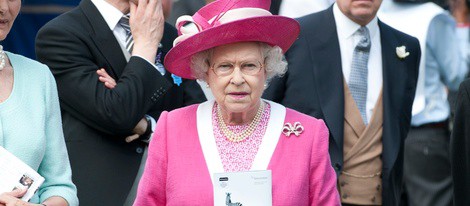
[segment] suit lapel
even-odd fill
[[[105,58],[111,68],[105,68],[113,73],[115,78],[119,78],[123,71],[123,70],[127,63],[126,59],[118,42],[113,33],[109,28],[104,19],[101,15],[98,10],[93,3],[89,0],[83,0],[79,5],[89,22],[93,29],[93,30],[90,34],[91,39],[93,40],[97,48],[102,54]]]
[[[343,146],[344,114],[344,99],[343,78],[341,60],[341,56],[339,44],[333,12],[332,6],[327,11],[323,13],[323,25],[313,26],[305,29],[311,29],[311,31],[306,33],[307,35],[314,36],[314,38],[306,38],[309,45],[314,71],[316,85],[314,85],[318,91],[320,103],[324,118],[329,128],[335,142],[339,149],[342,150]],[[323,29],[323,32],[317,32],[316,29]]]
[[[400,104],[404,95],[405,87],[405,79],[406,75],[405,71],[406,67],[405,63],[396,56],[396,47],[401,46],[400,43],[389,27],[385,25],[379,20],[379,26],[381,33],[382,59],[383,59],[383,105],[384,109],[383,122],[384,126],[383,139],[383,158],[384,168],[388,169],[392,168],[399,152],[401,142],[399,133],[396,132],[400,131],[398,119],[399,115]]]

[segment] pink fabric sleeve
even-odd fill
[[[328,151],[329,141],[329,134],[328,129],[322,119],[317,127],[317,133],[315,137],[314,143],[313,150],[311,154],[310,171],[310,182],[309,199],[310,205],[314,206],[318,205],[333,206],[340,206],[341,204],[339,199],[339,195],[336,186],[336,174],[330,163],[330,159]]]
[[[133,206],[166,206],[166,190],[167,168],[167,139],[166,135],[167,127],[167,120],[168,112],[163,112],[160,117],[157,123],[156,129],[149,146],[148,155],[144,172],[138,186],[137,196]]]

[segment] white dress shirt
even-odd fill
[[[365,26],[368,28],[370,35],[371,46],[369,54],[368,67],[368,75],[366,109],[367,122],[370,122],[378,98],[382,89],[383,81],[381,42],[380,41],[380,33],[377,16]],[[342,69],[345,80],[349,85],[349,78],[351,70],[354,50],[361,37],[355,33],[361,26],[351,20],[341,12],[336,2],[333,7],[333,12],[335,20],[340,48],[341,56]]]

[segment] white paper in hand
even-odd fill
[[[29,201],[33,196],[45,179],[34,170],[18,158],[0,146],[0,194],[5,192],[9,192],[17,188],[27,188],[28,190],[24,196],[21,199],[25,201]]]

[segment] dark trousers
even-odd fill
[[[452,205],[452,198],[453,194],[451,172],[449,145],[450,135],[447,128],[437,128],[425,127],[423,128],[412,128],[405,142],[404,171],[404,179],[405,201],[400,205],[417,206],[448,206]]]

